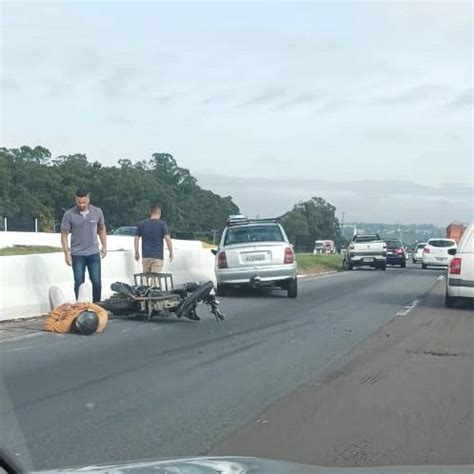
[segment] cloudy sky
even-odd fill
[[[314,195],[322,196],[345,212],[346,221],[427,222],[444,225],[452,219],[473,220],[472,2],[269,2],[116,2],[2,2],[1,18],[1,142],[3,146],[44,145],[56,155],[80,152],[107,165],[121,158],[142,159],[160,151],[172,153],[180,165],[190,169],[202,186],[232,197],[248,215],[275,215]]]

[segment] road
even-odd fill
[[[42,333],[34,337],[2,341],[0,345],[0,445],[28,468],[53,468],[123,460],[204,454],[270,404],[304,383],[337,369],[346,354],[403,308],[424,295],[435,283],[442,272],[411,267],[406,269],[390,268],[386,271],[360,270],[300,280],[299,297],[292,301],[279,292],[265,294],[245,293],[220,299],[228,319],[219,324],[202,310],[203,321],[165,320],[147,323],[127,320],[111,320],[104,334],[87,337]]]

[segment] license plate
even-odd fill
[[[257,262],[264,261],[265,259],[265,254],[259,254],[255,255],[247,255],[245,259],[246,262]]]
[[[437,257],[436,260],[439,261],[445,261],[448,259],[445,257]]]
[[[374,259],[372,258],[363,258],[363,261],[366,262],[373,262]]]

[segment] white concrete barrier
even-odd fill
[[[49,311],[48,293],[51,286],[56,285],[62,289],[67,298],[74,300],[72,269],[65,264],[63,253],[58,253],[0,257],[0,321],[38,316]],[[214,256],[209,249],[203,249],[200,241],[173,240],[174,254],[174,261],[170,263],[167,249],[165,249],[165,263],[163,271],[172,273],[175,285],[180,285],[190,281],[215,281],[214,268]],[[133,274],[141,271],[141,264],[134,260],[133,237],[110,236],[108,240],[109,253],[102,263],[102,277],[103,299],[111,295],[110,285],[116,281],[132,282]],[[0,247],[19,245],[45,245],[58,246],[59,234],[0,232]]]

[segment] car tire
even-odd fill
[[[220,297],[223,297],[227,295],[228,291],[227,287],[221,284],[217,284],[216,287],[216,295]]]
[[[297,288],[297,278],[292,278],[294,279],[288,280],[287,287],[287,294],[288,298],[296,298],[297,296],[298,291]]]
[[[427,265],[423,263],[422,264],[422,269],[425,269],[423,270],[427,269]]]
[[[383,264],[379,267],[381,271],[386,271],[386,264]]]
[[[353,269],[353,265],[345,259],[343,261],[343,269],[346,270],[351,270]]]
[[[456,299],[450,296],[449,295],[447,291],[446,290],[445,297],[445,307],[448,308],[453,308],[455,304]]]
[[[406,268],[406,261],[403,261],[400,266],[402,268]]]

